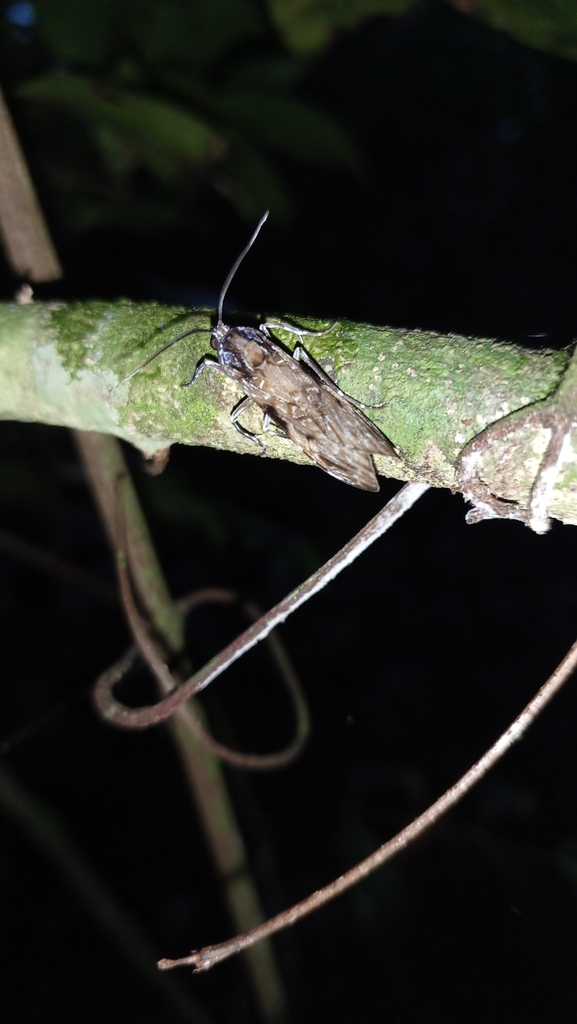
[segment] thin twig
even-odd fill
[[[294,738],[286,748],[273,754],[250,754],[234,750],[216,741],[205,728],[189,703],[182,705],[179,710],[185,724],[208,751],[215,756],[238,769],[253,771],[271,771],[286,766],[299,754],[310,732],[310,722],[307,705],[298,679],[282,642],[273,632],[266,641],[293,703],[296,721],[296,730]],[[111,686],[116,685],[130,669],[139,653],[155,677],[162,693],[171,692],[180,685],[180,680],[166,665],[163,652],[150,636],[133,598],[123,550],[118,550],[117,555],[117,567],[120,589],[125,612],[136,644],[103,674]],[[230,603],[238,599],[233,591],[214,587],[196,591],[174,603],[182,615],[207,602]],[[253,621],[260,617],[260,610],[253,604],[247,601],[242,607]]]
[[[112,550],[116,551],[118,481],[126,477],[123,487],[125,505],[126,551],[136,594],[153,626],[155,633],[172,652],[178,653],[182,651],[184,643],[181,618],[174,609],[169,591],[151,541],[149,529],[134,487],[130,479],[120,444],[116,438],[90,431],[73,430],[72,434],[78,448],[88,480],[103,521]]]
[[[298,678],[285,647],[278,635],[273,631],[266,639],[267,645],[292,702],[296,723],[295,735],[289,744],[281,751],[271,754],[248,754],[233,750],[217,741],[206,731],[188,703],[182,707],[187,713],[190,728],[209,751],[227,763],[241,770],[262,771],[276,770],[289,764],[298,756],[310,734],[310,718],[307,704]],[[184,614],[208,600],[213,600],[216,587],[211,590],[197,591],[188,596],[177,601],[176,606]],[[252,602],[244,602],[241,607],[252,621],[258,621],[262,613],[258,606]],[[233,601],[237,596],[232,592],[226,592]]]
[[[125,505],[126,552],[129,572],[137,598],[162,645],[178,656],[184,649],[183,616],[172,600],[150,536],[147,524],[118,441],[108,435],[75,431],[75,436],[113,551],[117,550],[118,499],[120,479]],[[184,708],[180,708],[168,723],[216,868],[222,883],[224,898],[237,931],[247,931],[265,918],[256,887],[249,868],[246,850],[219,761],[201,746],[188,724]],[[271,943],[266,941],[246,951],[246,965],[262,1018],[271,1024],[283,1018],[286,1002],[284,988]],[[203,708],[196,704],[194,715],[203,721]]]
[[[329,884],[287,910],[247,932],[221,943],[207,946],[185,957],[173,960],[165,958],[158,962],[159,969],[166,970],[178,966],[191,965],[197,971],[206,971],[221,961],[290,926],[353,886],[409,845],[433,825],[453,806],[462,799],[524,734],[546,705],[559,690],[577,667],[577,640],[551,676],[511,725],[478,761],[449,789],[419,817],[368,857]]]
[[[112,693],[113,675],[109,670],[97,681],[94,692],[94,701],[99,713],[108,721],[122,728],[142,729],[163,722],[186,700],[203,689],[258,642],[268,636],[270,632],[311,597],[322,589],[397,521],[428,489],[428,484],[413,483],[405,485],[365,527],[319,570],[231,643],[179,688],[157,704],[134,709],[127,707],[115,699]]]
[[[59,578],[64,581],[80,588],[93,597],[108,604],[118,606],[118,596],[116,590],[75,566],[68,563],[37,545],[30,543],[4,530],[0,530],[0,550],[10,556],[29,565],[37,570]]]
[[[127,475],[117,478],[115,546],[116,568],[122,602],[128,622],[136,644],[143,658],[155,677],[162,693],[171,693],[177,686],[165,661],[165,652],[150,635],[140,614],[133,596],[127,569],[126,514],[126,493]]]
[[[24,156],[7,107],[0,90],[0,229],[9,263],[15,273],[34,282],[51,281],[62,277],[62,270],[42,214]]]
[[[53,863],[97,924],[137,972],[165,1001],[166,1009],[171,1018],[194,1024],[210,1024],[210,1019],[193,994],[178,986],[158,986],[158,973],[155,969],[155,947],[142,930],[140,925],[117,900],[115,895],[88,862],[54,812],[24,787],[6,767],[0,765],[0,811],[23,829],[27,836]]]
[[[48,727],[69,711],[78,706],[80,702],[90,697],[91,687],[85,687],[68,699],[60,702],[14,731],[10,735],[0,742],[0,757],[4,757],[21,744],[29,740]]]

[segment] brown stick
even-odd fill
[[[8,261],[14,272],[19,276],[35,282],[55,280],[62,277],[63,273],[46,225],[14,126],[3,96],[0,90],[0,231],[2,235]]]
[[[157,704],[134,709],[128,708],[113,697],[112,690],[119,677],[106,672],[97,681],[94,692],[94,702],[102,717],[119,727],[141,729],[160,723],[171,716],[185,701],[208,685],[248,650],[270,634],[274,628],[283,622],[307,600],[322,589],[402,516],[428,488],[427,484],[412,483],[405,485],[365,527],[319,570],[231,643],[179,688]]]
[[[184,638],[181,617],[174,608],[160,565],[152,547],[148,526],[134,488],[127,479],[124,485],[126,552],[137,596],[147,613],[157,635],[161,636],[171,651],[178,653],[184,648]],[[73,430],[72,434],[80,454],[96,504],[99,509],[111,548],[117,551],[117,502],[119,482],[127,477],[127,468],[119,441],[96,432]]]
[[[122,490],[124,501],[125,554],[135,591],[164,646],[177,653],[184,649],[183,616],[172,601],[133,485],[118,440],[107,435],[75,431],[75,437],[114,552],[119,549],[118,526],[118,493]],[[235,926],[240,929],[250,929],[264,917],[255,884],[250,874],[245,847],[219,762],[200,745],[191,729],[185,707],[180,709],[168,724],[175,742],[215,864],[222,880],[224,895]],[[271,1024],[282,1019],[286,1002],[283,983],[270,942],[246,951],[246,964],[262,1018]],[[162,694],[173,684],[167,677],[163,683],[156,677]],[[202,720],[204,710],[197,704],[193,713]]]
[[[231,749],[214,739],[206,729],[197,714],[199,705],[188,702],[179,708],[179,713],[192,733],[211,754],[239,769],[249,771],[269,771],[285,767],[299,755],[310,733],[310,720],[307,705],[297,676],[282,642],[273,632],[267,639],[267,643],[293,705],[296,722],[295,736],[286,748],[271,754],[250,754]],[[137,651],[156,679],[161,692],[169,693],[181,686],[181,681],[166,665],[164,653],[150,636],[134,600],[123,550],[117,550],[117,569],[122,602],[136,645],[104,673],[112,687],[119,682],[134,662]],[[174,603],[177,609],[182,615],[205,603],[232,603],[238,598],[234,592],[214,587],[196,591]],[[260,619],[261,611],[248,601],[243,607],[249,617],[254,621]]]
[[[509,749],[517,741],[521,739],[528,728],[577,667],[577,640],[550,677],[520,714],[496,742],[462,777],[422,814],[398,834],[357,865],[323,888],[266,922],[225,942],[207,946],[185,957],[177,959],[164,958],[158,962],[159,969],[164,970],[179,966],[192,965],[195,971],[205,971],[221,961],[290,926],[353,886],[413,842],[468,793],[472,788]]]

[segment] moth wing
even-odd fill
[[[339,393],[305,372],[303,386],[306,399],[295,404],[283,426],[289,437],[321,468],[338,479],[364,490],[378,491],[379,487],[371,454],[397,455],[391,445],[378,429]]]
[[[299,447],[324,471],[343,482],[363,490],[377,492],[379,485],[372,457],[369,453],[353,450],[343,451],[342,449],[332,450],[330,445],[320,445],[312,438],[308,438],[305,443],[301,443]]]
[[[353,486],[370,491],[379,491],[379,486],[372,457],[373,453],[389,454],[393,451],[387,440],[375,429],[367,431],[364,425],[370,423],[349,403],[341,402],[338,393],[319,383],[309,412],[295,418],[287,431],[298,446],[320,467],[334,477]],[[381,440],[385,442],[386,447],[381,446]]]
[[[303,403],[304,389],[310,379],[299,363],[272,340],[264,337],[258,342],[266,354],[266,358],[261,365],[239,381],[248,396],[266,412],[286,431],[288,422],[298,415]]]
[[[263,337],[259,342],[268,358],[241,383],[247,395],[267,413],[270,417],[304,453],[322,469],[338,479],[364,490],[379,491],[379,486],[372,458],[373,453],[397,457],[393,446],[371,421],[352,405],[342,392],[324,383],[271,339]]]
[[[357,447],[373,454],[379,454],[398,459],[398,455],[390,441],[366,415],[354,406],[343,392],[339,391],[334,393],[351,420],[350,430],[355,433]]]

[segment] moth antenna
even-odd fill
[[[222,325],[223,306],[225,297],[229,287],[241,263],[253,245],[262,227],[269,215],[268,209],[261,218],[249,241],[236,260],[227,277],[222,288],[219,298],[218,311],[218,323]]]
[[[122,385],[137,374],[160,355],[177,343],[186,337],[195,333],[210,333],[210,328],[193,328],[185,332],[168,342],[160,348],[152,355],[150,356],[119,382],[118,386]]]

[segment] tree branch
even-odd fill
[[[175,442],[210,446],[254,455],[256,447],[231,428],[229,413],[242,395],[237,385],[222,374],[205,374],[193,388],[183,389],[201,356],[208,351],[208,334],[197,334],[166,352],[133,378],[120,383],[132,370],[170,338],[193,326],[209,330],[211,313],[122,301],[111,303],[0,305],[0,418],[43,422],[111,433],[132,443],[150,457]],[[342,323],[326,337],[310,339],[310,353],[324,366],[335,370],[342,390],[376,408],[368,414],[399,449],[402,461],[377,456],[377,469],[383,474],[456,489],[455,463],[462,448],[488,425],[553,394],[561,382],[570,359],[570,351],[527,350],[516,345],[489,340]],[[496,439],[483,476],[492,493],[525,506],[547,438],[547,429],[530,421],[511,438]],[[568,523],[577,523],[577,478],[571,467],[577,459],[577,445],[574,440],[549,503],[549,514]],[[258,433],[268,456],[304,463],[308,460],[286,439],[261,431],[261,418],[254,408],[242,422]],[[300,318],[297,323],[313,329],[325,328],[327,323]],[[292,348],[292,337],[278,330],[278,338]]]

